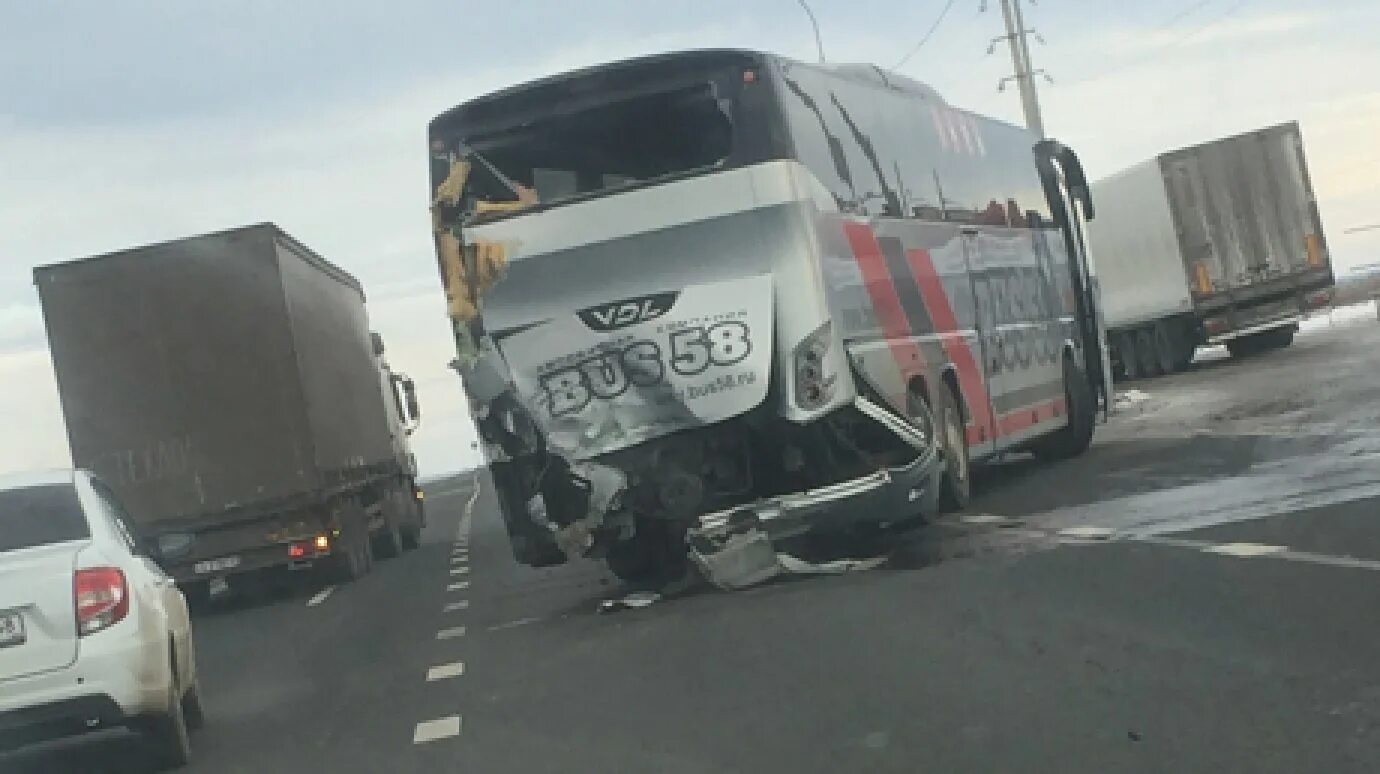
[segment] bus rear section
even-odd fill
[[[1057,412],[1015,412],[1026,433],[994,423],[992,396],[1007,400],[1027,381],[1051,408],[1065,389],[1058,363],[1038,375],[1030,365],[1059,359],[1063,319],[1034,326],[979,298],[1028,299],[1023,283],[1060,270],[1027,233],[970,231],[958,223],[927,224],[919,207],[909,219],[852,208],[800,157],[793,125],[785,119],[778,59],[746,52],[695,52],[644,58],[540,81],[461,105],[431,123],[434,233],[465,385],[485,446],[515,558],[539,567],[582,557],[602,558],[616,575],[635,584],[663,584],[684,574],[692,558],[711,580],[732,588],[774,573],[777,549],[810,532],[880,526],[933,512],[952,472],[954,443],[967,450],[975,423],[991,420],[973,448],[995,451],[1038,442],[1069,423]],[[993,373],[984,335],[997,336],[1014,354],[1008,373]],[[902,262],[932,255],[930,274],[887,275],[899,245]],[[948,402],[937,392],[949,377],[968,396]],[[983,266],[981,288],[974,287],[973,260]]]

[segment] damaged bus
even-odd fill
[[[465,387],[485,448],[515,558],[537,568],[579,557],[603,558],[616,576],[637,584],[664,583],[683,575],[692,559],[709,578],[730,586],[771,564],[778,548],[805,534],[895,523],[966,504],[972,463],[1019,450],[1054,459],[1078,455],[1089,445],[1104,392],[1101,345],[1080,228],[1093,207],[1076,155],[1060,144],[953,107],[925,85],[869,66],[807,64],[753,51],[694,51],[639,58],[539,80],[468,101],[429,124],[434,236]]]

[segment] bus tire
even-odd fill
[[[1072,357],[1065,355],[1063,366],[1068,423],[1064,428],[1032,445],[1031,450],[1036,457],[1045,460],[1061,460],[1079,456],[1090,446],[1095,429],[1096,409],[1090,385],[1084,373],[1074,363]]]
[[[939,504],[940,512],[953,512],[965,510],[971,502],[971,460],[959,400],[950,385],[940,391],[941,400],[935,429],[939,436],[940,445],[943,452],[945,469],[941,481]]]

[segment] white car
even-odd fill
[[[187,602],[169,577],[147,556],[135,538],[131,519],[106,485],[86,471],[0,476],[0,752],[52,739],[108,727],[127,727],[141,734],[161,767],[185,765],[190,753],[188,731],[203,722]]]

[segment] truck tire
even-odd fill
[[[1031,446],[1032,453],[1038,458],[1044,460],[1063,460],[1081,455],[1091,444],[1096,422],[1096,407],[1088,380],[1082,370],[1077,367],[1070,356],[1065,355],[1063,365],[1068,423],[1064,428],[1051,435],[1041,439]]]
[[[1135,335],[1136,339],[1136,352],[1139,359],[1139,370],[1142,378],[1151,378],[1161,375],[1160,362],[1157,351],[1156,340],[1153,327],[1146,327],[1138,330]]]
[[[1170,321],[1162,321],[1154,325],[1153,332],[1155,343],[1155,350],[1160,374],[1172,374],[1178,371],[1180,358],[1179,352],[1180,346],[1178,341],[1179,337],[1175,326]]]
[[[333,558],[333,572],[334,580],[339,583],[348,583],[360,579],[369,573],[372,568],[373,559],[364,511],[357,503],[349,503],[342,506],[344,510],[340,518],[341,531],[337,539],[337,547],[340,551]]]
[[[1135,331],[1118,334],[1117,349],[1125,378],[1129,381],[1133,381],[1142,377],[1139,354],[1137,351]]]
[[[384,525],[378,534],[371,536],[371,547],[375,557],[386,560],[400,556],[403,550],[401,530],[401,523],[403,519],[402,509],[398,507],[399,496],[395,493],[391,493],[385,500],[383,509]]]

